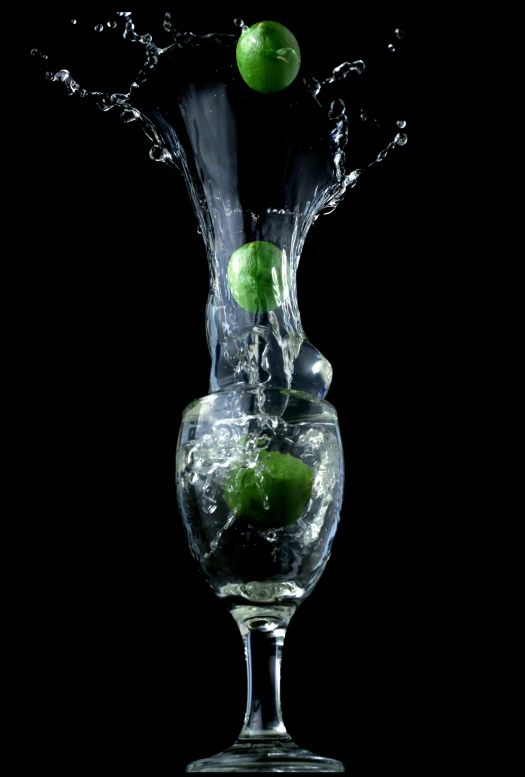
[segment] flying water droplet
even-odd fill
[[[139,39],[139,35],[134,31],[133,26],[134,25],[129,25],[129,27],[127,23],[126,28],[126,29],[123,36],[125,39],[135,42]]]
[[[360,118],[362,121],[366,121],[368,117],[367,116],[364,112],[361,112],[360,114]]]
[[[76,19],[72,19],[71,22],[72,25],[76,25],[77,24],[77,20]]]
[[[396,123],[399,128],[404,128],[406,125],[406,121],[400,120],[396,122]]]
[[[138,114],[136,111],[129,109],[124,109],[121,113],[121,120],[125,123],[129,123],[138,119]]]
[[[34,47],[32,50],[31,48],[30,55],[33,56],[38,56],[43,59],[46,60],[49,58],[48,55],[44,54]]]
[[[408,139],[406,134],[404,133],[398,133],[395,137],[394,141],[398,146],[402,146],[406,144],[407,140]]]
[[[396,38],[401,39],[404,37],[404,32],[402,29],[398,28],[395,31]]]
[[[94,28],[95,31],[100,32],[104,30],[104,26],[101,24],[96,24]]]
[[[116,28],[117,24],[115,21],[108,21],[107,24],[108,27],[113,29]]]
[[[389,51],[393,52],[395,51],[395,47],[391,44],[388,44],[388,47],[387,47]]]
[[[344,116],[346,112],[346,108],[344,103],[342,99],[338,98],[331,103],[329,110],[328,115],[330,119],[336,119],[340,118]]]
[[[150,158],[155,161],[165,162],[170,159],[170,154],[164,149],[157,145],[153,145],[150,150],[149,153]]]
[[[362,169],[357,169],[353,171],[346,177],[346,182],[348,186],[352,187],[356,185],[357,180],[359,176],[363,171]]]

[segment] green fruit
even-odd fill
[[[231,470],[223,494],[224,501],[239,519],[244,519],[255,525],[265,528],[280,528],[294,524],[304,511],[312,494],[313,480],[313,470],[301,460],[288,453],[283,454],[277,451],[260,450],[254,467],[239,466]]]
[[[279,23],[270,21],[265,21],[255,24],[241,34],[236,47],[236,56],[238,68],[243,79],[253,90],[263,93],[272,93],[280,91],[289,86],[297,76],[301,62],[301,54],[296,38],[288,29]]]
[[[273,244],[265,241],[254,241],[244,245],[235,251],[230,258],[227,271],[228,281],[233,297],[240,306],[251,313],[265,313],[280,306],[284,300],[286,293],[283,277],[283,252]],[[286,268],[287,278],[287,284],[290,284],[290,272],[288,264]]]

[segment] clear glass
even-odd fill
[[[295,746],[286,730],[281,712],[280,693],[281,656],[287,626],[298,605],[310,594],[327,563],[339,518],[344,482],[343,453],[336,412],[330,403],[295,390],[242,386],[233,390],[217,392],[194,402],[184,412],[178,441],[176,465],[178,502],[192,553],[216,595],[224,601],[238,625],[244,643],[248,677],[248,691],[244,725],[236,742],[226,751],[190,764],[187,771],[219,772],[234,771],[345,771],[341,762],[319,756]],[[228,501],[231,472],[256,469],[261,451],[302,461],[313,473],[311,495],[299,518],[289,525],[276,526],[281,517],[272,518],[272,504],[268,505],[267,526],[261,519],[233,513]]]

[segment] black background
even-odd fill
[[[190,400],[207,394],[210,363],[203,321],[209,279],[204,248],[182,176],[148,157],[150,143],[136,125],[124,126],[113,110],[105,114],[44,79],[45,64],[28,53],[33,46],[49,54],[53,72],[65,66],[86,89],[128,91],[130,69],[110,55],[92,27],[113,17],[110,12],[74,10],[31,12],[25,22],[25,46],[19,54],[25,97],[18,109],[25,153],[18,163],[15,201],[22,218],[16,222],[17,267],[13,287],[17,352],[14,381],[21,407],[20,440],[27,460],[26,515],[20,546],[21,635],[24,719],[32,725],[41,758],[58,765],[90,765],[118,770],[140,764],[146,773],[182,772],[187,762],[228,747],[240,731],[244,711],[245,677],[242,644],[233,620],[211,592],[189,555],[176,505],[173,459],[181,413]],[[439,505],[426,432],[436,404],[434,289],[440,272],[429,255],[428,194],[419,172],[423,162],[419,105],[424,87],[415,22],[402,9],[346,8],[344,21],[328,4],[313,15],[273,5],[236,4],[216,10],[199,7],[182,11],[155,3],[136,13],[137,32],[156,31],[168,9],[178,30],[235,32],[235,16],[250,24],[269,17],[290,27],[300,42],[305,67],[321,79],[344,60],[364,59],[364,75],[351,74],[336,87],[354,118],[361,109],[376,123],[377,153],[394,138],[398,118],[407,121],[408,142],[364,174],[334,212],[315,221],[306,240],[298,275],[298,297],[305,334],[333,364],[334,377],[328,398],[338,410],[346,460],[346,489],[339,531],[323,578],[291,622],[284,652],[282,691],[285,723],[296,743],[369,772],[399,756],[405,765],[417,760],[429,736],[427,700],[434,675],[429,669],[437,639],[427,614],[435,593],[428,567]]]

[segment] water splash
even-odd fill
[[[319,101],[330,95],[332,85],[348,77],[358,78],[365,72],[364,60],[346,61],[334,67],[325,79],[299,78],[280,107],[282,119],[274,130],[268,125],[256,144],[257,164],[264,172],[255,185],[248,174],[253,166],[254,145],[250,106],[260,98],[246,90],[230,60],[240,33],[213,33],[202,35],[175,30],[170,13],[165,13],[162,28],[169,38],[167,45],[160,45],[150,33],[137,30],[131,12],[117,12],[117,21],[106,21],[105,38],[115,33],[145,56],[126,92],[87,91],[66,68],[47,73],[47,79],[64,84],[69,95],[91,101],[104,112],[116,109],[125,124],[137,122],[150,142],[149,157],[183,173],[208,255],[210,271],[210,291],[207,312],[207,333],[212,361],[211,391],[239,383],[277,386],[305,391],[321,398],[327,394],[332,377],[332,366],[307,339],[301,325],[294,282],[284,287],[287,291],[277,308],[261,316],[238,309],[228,284],[226,268],[230,255],[241,245],[254,239],[278,244],[284,259],[295,275],[308,229],[320,215],[332,212],[367,169],[384,160],[393,150],[406,144],[407,138],[398,122],[393,139],[370,160],[353,169],[348,163],[349,136],[349,119],[345,102],[339,96],[324,105]],[[215,63],[222,62],[222,71],[209,67],[211,50]],[[366,128],[374,131],[379,122],[371,117]],[[242,19],[233,20],[236,30],[247,27]],[[367,122],[367,115],[362,108],[355,118]]]
[[[159,64],[161,56],[172,52],[198,46],[213,40],[219,44],[236,40],[236,35],[226,33],[199,35],[189,32],[178,32],[173,25],[171,13],[165,12],[162,28],[172,36],[172,43],[162,47],[157,45],[150,33],[139,34],[135,28],[132,11],[119,11],[115,14],[120,19],[107,21],[106,25],[109,30],[116,30],[119,22],[125,24],[121,35],[125,40],[143,45],[146,59],[142,68],[138,72],[125,93],[108,93],[86,90],[75,81],[68,70],[62,69],[54,73],[47,71],[46,79],[64,83],[69,94],[94,99],[98,107],[104,112],[116,107],[120,110],[122,122],[127,123],[139,120],[146,135],[155,141],[149,153],[151,159],[165,163],[182,171],[180,156],[176,147],[167,149],[152,123],[133,106],[132,99],[136,90],[142,89]],[[345,155],[343,149],[348,141],[348,122],[346,118],[344,101],[339,98],[335,108],[334,101],[330,105],[328,113],[330,119],[336,121],[330,140],[333,150],[333,157],[339,189],[331,192],[323,211],[329,214],[342,199],[348,186],[353,186],[365,168],[344,172]],[[351,62],[345,61],[333,68],[329,76],[319,80],[312,76],[304,77],[303,82],[316,102],[323,88],[345,78],[352,73],[360,75],[365,71],[365,62],[359,59]],[[384,159],[391,148],[407,142],[400,143],[397,135],[389,146],[378,154],[368,167]],[[235,18],[232,23],[242,31],[250,29],[241,18]],[[34,49],[30,53],[47,60],[49,56]],[[404,31],[396,27],[395,34],[398,39],[404,38]],[[98,32],[104,31],[104,25],[99,23],[93,28]],[[368,115],[362,110],[360,116],[361,121],[368,121]],[[388,49],[394,51],[394,46],[390,43]],[[77,25],[77,20],[72,18],[71,23]],[[405,124],[397,123],[401,129]]]

